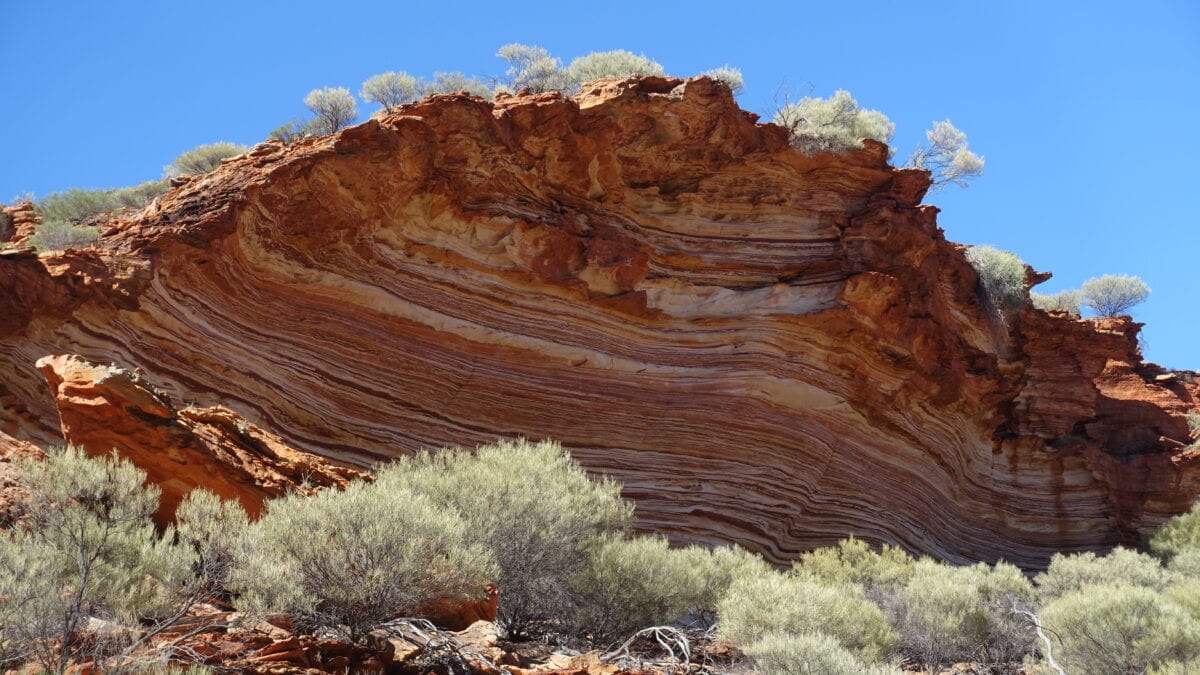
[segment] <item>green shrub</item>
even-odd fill
[[[1168,567],[1169,574],[1176,579],[1200,579],[1200,549],[1194,548],[1188,548],[1172,555],[1169,560]]]
[[[226,595],[233,574],[238,548],[249,527],[249,520],[246,513],[236,500],[223,500],[205,489],[194,489],[180,504],[175,513],[177,533],[180,543],[189,548],[196,557],[194,569],[199,592],[205,595],[220,596]]]
[[[1151,667],[1170,661],[1186,661],[1200,656],[1200,623],[1185,610],[1150,588],[1128,585],[1100,585],[1066,593],[1046,606],[1040,615],[1047,630],[1058,636],[1062,644],[1061,660],[1067,671],[1096,675],[1140,673]]]
[[[889,628],[882,611],[863,596],[861,589],[854,585],[827,586],[810,577],[796,577],[775,574],[738,579],[733,583],[718,605],[719,622],[718,629],[721,637],[745,648],[771,635],[796,636],[815,633],[825,633],[836,639],[838,643],[867,664],[878,664],[890,654],[895,645],[895,636]]]
[[[457,71],[451,72],[435,72],[432,81],[420,84],[421,95],[444,94],[463,92],[484,98],[491,98],[493,94],[491,87],[485,82],[478,78],[469,76]]]
[[[135,186],[105,190],[88,190],[77,188],[51,194],[37,201],[37,208],[44,222],[79,224],[98,214],[115,211],[124,208],[140,209],[168,189],[167,181],[148,181]]]
[[[1123,584],[1162,590],[1167,580],[1167,576],[1158,560],[1138,552],[1119,547],[1103,557],[1090,552],[1070,555],[1055,554],[1048,569],[1035,579],[1039,594],[1045,601],[1052,600],[1065,594],[1092,586]]]
[[[357,119],[357,111],[355,99],[345,87],[334,88],[326,87],[321,89],[313,89],[304,100],[305,106],[316,116],[312,123],[311,131],[318,135],[325,135],[334,133]]]
[[[1076,290],[1067,290],[1052,294],[1044,294],[1031,292],[1030,296],[1032,303],[1035,308],[1047,311],[1059,311],[1066,312],[1075,316],[1079,316],[1081,312],[1080,307],[1080,292]]]
[[[1150,539],[1149,548],[1156,555],[1167,560],[1188,551],[1200,551],[1200,501],[1187,512],[1168,520]]]
[[[775,114],[772,121],[789,129],[794,145],[805,152],[836,152],[861,146],[861,139],[870,138],[886,143],[890,141],[896,127],[882,112],[860,108],[857,101],[846,90],[838,90],[832,97],[825,99],[814,97],[805,97],[796,103],[783,105]]]
[[[641,629],[669,623],[693,608],[704,582],[702,571],[692,567],[690,556],[683,551],[670,549],[666,540],[658,537],[641,536],[631,539],[609,537],[591,551],[586,564],[571,582],[577,610],[573,622],[575,635],[586,638],[596,645],[608,645],[626,638]]]
[[[985,162],[983,158],[968,149],[966,134],[960,131],[948,119],[941,122],[934,122],[932,128],[925,133],[929,145],[918,147],[905,166],[930,170],[932,180],[931,191],[937,191],[950,184],[966,187],[970,181],[982,174]]]
[[[99,232],[97,227],[78,226],[60,221],[44,221],[36,226],[35,231],[30,243],[40,251],[62,250],[87,246],[98,239]]]
[[[166,167],[165,172],[168,177],[176,177],[182,175],[193,175],[207,173],[214,170],[220,166],[222,160],[242,155],[250,149],[246,146],[225,142],[219,142],[199,146],[180,155],[170,164]]]
[[[403,71],[398,72],[392,71],[373,76],[365,81],[359,95],[365,100],[377,103],[389,112],[398,105],[415,100],[418,96],[420,84],[417,78]]]
[[[524,637],[539,627],[572,619],[576,602],[569,582],[583,572],[590,554],[602,535],[623,532],[632,521],[632,507],[620,499],[620,485],[608,479],[591,480],[558,443],[517,440],[481,447],[475,453],[452,449],[435,454],[423,453],[381,468],[376,485],[385,492],[417,492],[430,498],[438,507],[453,509],[464,519],[470,532],[495,558],[498,568],[495,580],[502,592],[496,622],[514,638]]]
[[[574,59],[566,69],[566,78],[574,86],[602,78],[622,78],[635,75],[648,76],[660,76],[665,73],[662,65],[642,55],[636,55],[624,49],[602,52],[596,52]]]
[[[904,587],[915,573],[916,561],[900,548],[884,545],[876,552],[864,541],[852,537],[842,541],[835,547],[827,547],[804,553],[794,567],[794,571],[798,574],[811,576],[828,585],[856,584],[864,588],[871,599],[878,601],[885,594],[891,594]]]
[[[87,648],[90,656],[103,656],[85,645],[79,634],[89,616],[129,626],[173,616],[182,600],[175,590],[187,583],[193,559],[186,550],[171,545],[171,535],[160,539],[150,518],[158,506],[158,488],[144,487],[145,473],[114,457],[90,459],[80,449],[52,450],[44,461],[24,460],[18,465],[19,481],[28,491],[17,505],[20,525],[0,535],[0,641],[11,658],[14,653],[30,655],[48,671],[61,672]]]
[[[1200,439],[1200,412],[1193,410],[1187,412],[1187,421],[1190,437]]]
[[[686,566],[696,571],[696,585],[691,589],[692,597],[688,609],[692,611],[694,622],[699,622],[700,627],[706,628],[715,623],[718,603],[737,579],[774,574],[774,569],[759,556],[738,546],[724,546],[713,548],[691,545],[677,553],[687,558]]]
[[[980,289],[985,303],[997,311],[1013,310],[1022,306],[1026,300],[1026,265],[1016,254],[989,246],[973,246],[966,251],[967,258],[979,276]]]
[[[1081,304],[1102,317],[1112,317],[1126,312],[1132,307],[1145,301],[1151,289],[1138,277],[1129,275],[1106,275],[1101,277],[1089,279],[1081,287]]]
[[[565,90],[571,87],[572,83],[570,76],[562,66],[558,58],[551,56],[547,50],[538,46],[512,43],[502,46],[495,55],[509,63],[506,73],[508,85],[512,91],[527,89],[534,93]]]
[[[754,659],[757,672],[767,675],[898,675],[903,671],[887,666],[867,666],[832,637],[824,633],[787,634],[779,633],[769,633],[744,647],[744,653]]]
[[[387,621],[413,612],[420,604],[441,597],[465,599],[480,594],[494,570],[487,552],[469,544],[466,524],[455,514],[435,504],[425,496],[397,489],[381,490],[374,485],[357,483],[342,491],[326,490],[308,498],[294,494],[269,502],[266,514],[250,527],[237,557],[232,584],[241,594],[238,605],[250,611],[278,611],[294,615],[299,626],[310,630],[327,629],[356,642]]]
[[[1019,663],[1033,648],[1034,634],[1013,610],[1033,608],[1034,588],[1018,569],[1002,562],[993,567],[982,564],[965,567],[955,567],[924,558],[916,564],[913,576],[885,606],[894,629],[899,636],[901,651],[928,666],[946,666],[965,661],[999,664]]]
[[[744,79],[741,69],[727,65],[703,72],[702,74],[725,83],[730,89],[735,96],[741,93],[744,89]]]

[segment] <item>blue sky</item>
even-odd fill
[[[967,190],[950,188],[929,200],[943,208],[939,221],[951,240],[1006,248],[1056,277],[1039,289],[1046,293],[1077,286],[1089,277],[1107,273],[1139,274],[1154,292],[1133,314],[1144,323],[1148,358],[1169,367],[1200,369],[1199,314],[1194,298],[1200,238],[1195,161],[1200,157],[1200,4],[1191,0],[1130,2],[912,1],[710,3],[588,2],[429,3],[214,0],[199,2],[5,0],[0,8],[0,141],[0,201],[28,191],[40,195],[69,187],[114,187],[156,178],[176,155],[199,144],[223,140],[253,144],[282,123],[305,113],[301,100],[313,87],[345,86],[356,92],[365,77],[392,69],[427,75],[439,69],[498,76],[505,66],[493,53],[508,41],[540,44],[565,60],[596,50],[623,48],[653,57],[673,75],[690,75],[729,62],[745,71],[744,109],[769,113],[781,87],[822,96],[845,87],[866,107],[882,110],[897,124],[897,158],[904,158],[934,120],[949,118],[970,136],[971,148],[987,158],[986,174]]]

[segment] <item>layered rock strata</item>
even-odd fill
[[[593,83],[572,100],[549,94],[484,100],[464,95],[435,96],[330,136],[286,146],[267,142],[205,176],[192,177],[137,214],[107,222],[98,244],[88,250],[0,256],[0,431],[44,444],[61,441],[55,395],[34,365],[45,355],[76,354],[89,362],[137,369],[171,407],[224,405],[296,449],[362,468],[422,447],[480,443],[511,436],[560,439],[589,469],[621,479],[643,526],[680,540],[743,543],[779,561],[852,534],[959,561],[1001,558],[1036,568],[1053,553],[1131,544],[1196,498],[1199,470],[1184,416],[1196,407],[1197,386],[1142,363],[1130,320],[1083,321],[1028,308],[1001,317],[980,302],[976,272],[936,225],[937,208],[921,204],[929,179],[923,171],[894,169],[880,143],[840,155],[805,156],[789,146],[785,131],[739,109],[725,86],[707,79],[647,78]]]

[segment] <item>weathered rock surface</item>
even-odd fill
[[[352,479],[364,475],[352,469],[335,466],[317,456],[288,448],[278,437],[244,421],[238,414],[224,407],[189,407],[177,410],[154,387],[135,374],[116,367],[91,364],[73,355],[46,356],[36,363],[56,397],[63,439],[95,456],[115,451],[146,472],[148,481],[162,488],[159,520],[170,521],[180,501],[194,488],[202,487],[225,499],[237,499],[252,517],[261,513],[264,501],[292,490],[304,493],[327,487],[343,487]]]
[[[433,97],[336,134],[287,147],[267,142],[209,174],[189,179],[139,213],[106,223],[96,247],[57,255],[0,257],[0,431],[43,444],[61,441],[56,401],[34,364],[45,355],[76,354],[86,361],[140,369],[165,408],[224,405],[296,449],[361,467],[426,446],[482,443],[503,435],[558,438],[590,469],[614,475],[637,502],[640,525],[680,539],[741,542],[779,561],[850,534],[960,561],[1003,557],[1028,567],[1044,564],[1052,553],[1130,544],[1195,499],[1200,465],[1188,443],[1185,412],[1197,407],[1195,383],[1158,381],[1162,371],[1142,363],[1129,320],[1081,321],[1028,308],[1002,321],[980,306],[973,269],[936,226],[936,208],[920,204],[929,182],[924,172],[891,168],[879,143],[841,155],[804,156],[788,146],[785,131],[738,109],[727,90],[709,80],[645,79],[594,83],[572,101],[549,95],[504,98],[494,104],[459,94]]]

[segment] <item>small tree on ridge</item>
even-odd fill
[[[358,116],[355,99],[345,87],[327,88],[312,90],[306,97],[303,103],[317,116],[314,122],[314,131],[320,134],[331,134],[356,120]]]

